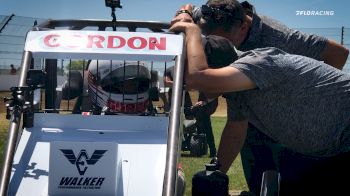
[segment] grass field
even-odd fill
[[[187,152],[183,152],[182,157],[181,155],[180,162],[182,163],[183,167],[186,177],[186,196],[191,195],[191,185],[192,187],[191,180],[192,176],[197,172],[204,169],[204,164],[209,162],[210,160],[209,156],[198,157],[189,157]],[[238,157],[228,172],[228,175],[230,179],[230,185],[229,183],[230,190],[237,190],[234,192],[238,192],[244,190],[248,190],[246,182],[244,178],[241,164],[240,157]],[[221,116],[226,112],[222,110],[224,104],[219,104],[218,110],[212,118],[212,123],[214,132],[215,142],[216,146],[218,146],[222,130],[225,124],[226,118]],[[5,108],[2,102],[0,104],[0,150],[1,155],[0,157],[2,165],[2,155],[4,144],[6,139],[9,122],[5,117]],[[0,92],[0,97],[8,96],[8,93],[6,92]],[[196,95],[191,98],[195,99]]]
[[[6,109],[4,104],[2,100],[3,97],[9,96],[9,93],[7,92],[0,92],[0,99],[1,97],[0,104],[0,154],[1,152],[0,161],[0,165],[2,165],[3,156],[3,152],[5,141],[7,137],[7,130],[9,125],[9,121],[6,118]]]
[[[182,162],[186,177],[186,195],[191,195],[191,185],[192,187],[191,179],[194,174],[199,171],[205,169],[203,164],[211,162],[209,157],[205,156],[199,158],[193,157],[182,156],[179,161]],[[244,190],[247,191],[248,189],[243,173],[240,156],[238,156],[234,163],[231,167],[227,174],[228,174],[230,180],[229,185],[230,190],[235,190],[235,192],[239,192]],[[212,117],[212,123],[215,141],[216,146],[218,146],[222,130],[225,124],[226,120],[224,117]]]

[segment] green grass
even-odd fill
[[[185,195],[190,196],[191,192],[192,182],[191,184],[192,176],[197,172],[205,169],[204,166],[205,164],[210,162],[210,158],[208,156],[198,157],[192,157],[182,156],[179,161],[182,163],[186,178],[186,190]],[[243,173],[240,156],[238,156],[234,163],[231,167],[227,174],[229,177],[229,190],[238,190],[242,191],[243,190],[247,191],[248,189]],[[220,139],[222,131],[226,122],[226,118],[222,117],[212,117],[212,122],[213,130],[215,141],[216,146],[218,146]]]
[[[1,99],[0,101],[0,168],[2,168],[3,153],[4,149],[5,141],[7,137],[7,131],[9,126],[9,122],[6,118],[6,108],[4,103]],[[6,92],[0,91],[0,98],[6,97],[10,97],[9,92]]]
[[[0,166],[2,167],[3,154],[5,141],[7,137],[7,130],[9,125],[9,121],[4,117],[6,116],[5,113],[0,113]]]
[[[191,181],[192,177],[195,173],[199,171],[204,170],[204,165],[210,161],[210,157],[209,159],[208,156],[198,157],[194,157],[182,156],[179,161],[182,163],[186,178],[186,189],[185,196],[191,196],[191,185],[192,187]],[[230,190],[248,190],[246,182],[243,173],[242,169],[240,156],[238,156],[234,163],[231,167],[227,174],[228,174],[230,181],[229,186]],[[1,155],[0,158],[1,162],[0,163],[0,167],[2,164],[3,152],[4,142],[7,136],[7,132],[9,121],[5,119],[5,113],[0,113],[0,151]],[[218,146],[222,131],[225,124],[226,119],[222,117],[212,117],[212,123],[214,134],[215,142],[216,146]]]

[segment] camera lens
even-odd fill
[[[193,20],[195,23],[199,22],[202,16],[202,14],[201,7],[193,7],[192,14]]]

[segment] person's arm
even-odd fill
[[[220,164],[220,166],[219,170],[225,173],[228,171],[232,163],[235,159],[239,153],[244,143],[246,135],[248,125],[248,121],[246,120],[242,120],[244,121],[227,121],[226,125],[221,136],[221,139],[220,144],[218,150],[217,157]]]
[[[219,93],[239,91],[245,90],[252,89],[256,87],[255,83],[248,77],[237,69],[231,66],[229,66],[217,69],[209,69],[208,66],[205,54],[203,49],[202,42],[201,32],[198,26],[192,23],[182,22],[178,22],[171,26],[170,31],[179,32],[185,32],[186,36],[187,60],[187,64],[188,64],[185,78],[187,87],[190,89],[192,88],[201,91],[209,93]]]
[[[336,42],[331,40],[328,40],[325,48],[323,52],[322,52],[320,56],[323,61],[328,64],[332,66],[341,70],[345,64],[349,54],[349,50]]]
[[[188,73],[186,79],[186,84],[191,88],[208,93],[221,93],[234,92],[252,89],[256,88],[255,83],[251,79],[234,67],[229,66],[224,68],[216,69],[210,69],[200,70]],[[195,65],[197,64],[192,64]]]

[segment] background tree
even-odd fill
[[[65,67],[65,68],[68,73],[69,69],[72,70],[77,70],[82,71],[83,69],[84,64],[86,68],[87,65],[87,61],[81,60],[73,60],[69,63],[68,61],[68,63]]]

